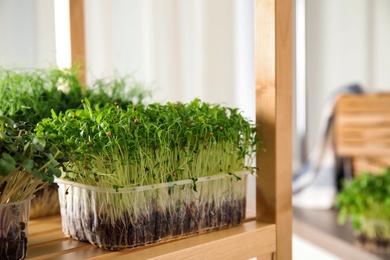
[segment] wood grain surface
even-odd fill
[[[87,242],[81,242],[65,237],[61,228],[61,216],[54,216],[30,220],[29,224],[28,247],[28,252],[27,259],[69,259],[73,260],[80,259],[188,259],[247,259],[258,256],[269,260],[275,250],[275,225],[262,223],[252,220],[236,227],[201,234],[145,246],[133,249],[125,249],[118,251],[110,251],[101,249]]]

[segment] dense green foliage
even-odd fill
[[[84,109],[73,109],[57,114],[53,111],[52,118],[47,118],[38,123],[37,129],[37,135],[45,138],[58,145],[60,150],[65,152],[69,160],[66,171],[66,179],[91,185],[116,188],[138,186],[177,180],[191,179],[195,181],[199,177],[215,174],[226,173],[232,174],[245,168],[252,169],[250,165],[254,155],[257,143],[255,127],[240,114],[238,110],[204,103],[197,99],[188,104],[176,103],[142,105],[144,104],[130,105],[123,109],[119,103],[109,104],[103,107],[96,106],[92,107],[88,99],[82,99]]]
[[[30,122],[35,124],[45,118],[51,116],[52,108],[57,114],[61,111],[65,111],[70,108],[82,108],[80,101],[84,96],[90,99],[93,105],[101,103],[102,104],[117,101],[124,104],[141,102],[152,94],[144,88],[142,84],[129,77],[118,77],[95,79],[89,87],[82,87],[78,79],[78,70],[74,67],[67,69],[48,68],[40,69],[23,70],[9,69],[0,69],[0,115],[6,116],[12,118],[15,122],[24,121]]]
[[[82,90],[77,77],[77,73],[75,69],[52,69],[17,70],[11,69],[0,69],[0,115],[6,116],[11,118],[16,122],[22,121],[36,123],[42,119],[50,116],[50,110],[61,111],[71,108],[75,108],[79,106],[79,101],[83,95]]]
[[[15,202],[26,198],[30,198],[36,191],[39,185],[45,182],[54,180],[54,176],[59,177],[62,172],[57,168],[61,165],[57,160],[61,159],[62,153],[54,146],[50,142],[46,142],[44,138],[35,136],[33,132],[33,124],[27,123],[15,123],[10,119],[0,115],[0,203]]]
[[[349,215],[350,216],[354,229],[359,230],[362,224],[362,219],[364,220],[371,219],[388,222],[390,221],[390,169],[385,169],[380,175],[376,175],[365,173],[358,177],[348,181],[345,181],[342,190],[337,197],[336,206],[340,209],[339,218],[339,223],[344,223]]]

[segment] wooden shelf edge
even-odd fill
[[[272,254],[276,249],[276,228],[274,224],[261,223],[253,220],[244,223],[236,227],[206,233],[167,242],[163,242],[134,249],[126,249],[119,251],[109,251],[101,249],[84,242],[76,241],[57,236],[60,229],[60,218],[58,215],[58,227],[55,232],[42,230],[41,221],[35,220],[29,228],[32,235],[29,245],[29,251],[32,250],[30,256],[33,259],[43,259],[47,256],[54,256],[60,259],[148,259],[247,259],[258,256]],[[50,240],[46,238],[52,232],[53,236]],[[40,236],[46,236],[44,240],[39,239]],[[43,224],[46,219],[42,219]]]
[[[120,258],[126,258],[130,256],[135,259],[246,259],[258,256],[273,253],[276,249],[276,229],[274,224],[269,224],[259,223],[255,221],[250,221],[240,226],[190,237],[157,245],[150,246],[143,249],[129,250],[125,250],[111,254],[105,255],[97,259],[117,259],[114,255]]]

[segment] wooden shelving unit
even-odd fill
[[[292,174],[292,150],[291,146],[292,104],[292,0],[255,0],[255,47],[256,107],[256,119],[259,126],[258,133],[264,142],[265,152],[260,151],[257,158],[258,170],[256,203],[257,209],[256,218],[248,221],[239,227],[217,231],[136,249],[128,249],[117,252],[105,251],[87,243],[80,242],[65,238],[61,230],[61,222],[60,215],[31,221],[29,225],[29,238],[28,259],[188,259],[248,259],[254,257],[258,259],[292,259],[291,243],[292,231],[291,182]],[[85,61],[84,28],[84,14],[80,10],[83,6],[80,0],[70,0],[70,9],[72,44],[72,61]],[[82,67],[82,75],[85,75],[85,63]]]

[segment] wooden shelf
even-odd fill
[[[266,258],[270,259],[272,254],[276,249],[276,229],[274,224],[259,223],[254,220],[246,222],[239,226],[222,230],[155,244],[133,249],[126,249],[118,251],[110,251],[101,249],[89,243],[76,241],[65,237],[61,229],[61,219],[60,215],[32,220],[31,219],[29,224],[28,253],[27,259],[117,259],[125,258],[128,259],[154,259],[152,258],[164,259],[248,259],[253,257]]]

